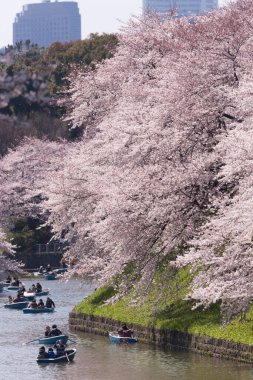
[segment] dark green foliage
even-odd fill
[[[41,227],[42,222],[40,220],[24,217],[20,217],[13,220],[13,224],[10,230],[8,235],[13,244],[17,246],[16,252],[20,254],[34,252],[37,244],[44,244],[48,243],[52,236],[51,230],[48,226],[44,227]]]
[[[65,108],[57,105],[57,101],[68,85],[67,77],[71,70],[73,65],[92,67],[98,62],[112,57],[118,42],[116,36],[111,34],[98,35],[93,33],[87,40],[71,42],[65,44],[55,43],[47,49],[43,49],[31,44],[29,40],[18,43],[15,47],[11,46],[6,48],[6,54],[0,65],[0,75],[1,79],[0,90],[1,94],[0,107],[0,156],[6,154],[9,147],[15,147],[25,136],[55,140],[61,138],[72,140],[78,139],[82,135],[82,130],[73,130],[62,118],[65,113]]]

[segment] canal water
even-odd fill
[[[3,305],[7,297],[7,293],[0,293],[0,380],[123,380],[253,380],[253,366],[206,357],[194,354],[160,349],[138,343],[134,345],[114,345],[110,343],[108,338],[80,333],[70,334],[70,338],[77,342],[70,345],[77,347],[77,354],[74,362],[45,365],[39,365],[36,361],[39,346],[35,343],[25,343],[39,336],[43,335],[45,326],[55,324],[64,332],[68,332],[68,314],[74,305],[92,292],[92,286],[85,284],[80,285],[79,281],[72,280],[66,283],[58,281],[40,281],[44,287],[50,287],[50,295],[56,304],[56,311],[51,314],[24,314],[20,311],[4,309]],[[37,280],[26,280],[24,284],[28,287]]]

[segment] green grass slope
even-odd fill
[[[177,271],[171,269],[159,273],[152,285],[145,300],[140,303],[136,295],[133,291],[122,299],[113,304],[106,302],[116,293],[112,286],[104,287],[99,289],[90,296],[75,307],[74,311],[96,316],[111,318],[118,321],[153,327],[160,329],[174,330],[221,339],[252,345],[253,345],[253,306],[248,312],[243,322],[239,317],[226,326],[222,326],[222,321],[219,304],[213,305],[205,311],[203,308],[192,309],[193,302],[184,300],[190,285],[191,279],[188,269],[181,269]]]

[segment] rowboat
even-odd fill
[[[17,302],[8,304],[4,304],[4,308],[11,309],[22,309],[27,308],[27,307],[29,303],[30,302],[25,301],[23,302]]]
[[[59,277],[55,274],[44,274],[43,276],[45,280],[57,280]]]
[[[10,283],[8,282],[4,282],[2,283],[4,287],[9,287],[10,285]]]
[[[66,344],[68,340],[68,336],[66,335],[61,335],[57,336],[49,337],[40,338],[38,339],[38,343],[40,344],[47,345],[47,344],[51,345],[55,344],[57,340],[60,340],[64,343],[62,344]]]
[[[120,336],[117,332],[109,332],[109,338],[111,342],[116,343],[135,343],[137,342],[137,338],[133,337],[134,336],[128,337],[124,337]]]
[[[39,296],[37,297],[45,296],[49,294],[50,289],[46,288],[44,289],[40,292],[24,292],[24,297],[25,297],[30,300],[32,300],[35,298],[33,297]]]
[[[24,308],[23,311],[23,313],[27,314],[34,313],[34,314],[39,313],[47,313],[54,312],[54,308],[40,308],[36,309],[28,308]]]
[[[11,286],[11,285],[7,287],[7,290],[10,291],[18,291],[20,289],[19,286]]]
[[[74,348],[66,351],[64,355],[58,357],[52,358],[42,358],[44,359],[37,358],[37,363],[56,363],[65,362],[69,362],[73,361],[74,358],[76,353],[76,349]]]
[[[68,271],[68,268],[61,268],[57,270],[56,271],[57,274],[62,274]]]

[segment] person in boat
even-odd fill
[[[19,289],[17,293],[17,295],[19,295],[21,297],[25,296],[24,295],[24,291],[20,289]]]
[[[52,271],[52,268],[50,264],[49,263],[46,267],[46,272],[48,273]]]
[[[17,295],[17,297],[12,301],[15,302],[13,303],[24,302],[24,298],[22,293],[18,292]]]
[[[119,336],[122,337],[132,337],[133,331],[129,329],[128,328],[126,324],[124,324],[118,332]]]
[[[46,306],[45,304],[46,308],[53,308],[54,307],[55,309],[55,304],[53,300],[49,297],[47,297],[46,302]]]
[[[43,300],[41,299],[40,299],[37,305],[39,309],[40,308],[45,308],[45,305]]]
[[[39,359],[49,358],[48,357],[48,353],[46,351],[45,347],[43,346],[39,348],[38,360]]]
[[[36,292],[36,288],[35,284],[31,284],[33,285],[29,288],[29,293],[35,293]]]
[[[58,336],[62,335],[61,329],[60,331],[57,327],[58,326],[54,324],[52,327],[52,329],[49,336],[53,337],[54,336]]]
[[[11,283],[12,286],[19,286],[19,282],[18,278],[14,278],[14,279]]]
[[[26,290],[25,285],[21,282],[20,281],[19,288],[19,292],[21,292],[23,294]]]
[[[42,285],[39,283],[37,283],[36,286],[36,293],[38,293],[42,292]]]
[[[48,358],[55,358],[55,354],[53,349],[51,346],[48,350]]]
[[[38,309],[38,304],[37,306],[36,300],[33,300],[28,307],[29,308],[34,309]]]
[[[54,346],[54,347],[56,350],[56,357],[59,357],[65,355],[65,346],[61,340],[57,340]]]
[[[44,271],[44,267],[42,266],[41,267],[40,265],[39,272],[41,275]]]
[[[50,335],[51,331],[50,326],[46,326],[45,333],[45,337],[50,337]]]
[[[66,269],[67,267],[66,259],[64,257],[60,260],[60,264],[62,269]]]
[[[6,283],[9,284],[11,283],[11,279],[12,280],[10,275],[9,274],[6,280]]]
[[[13,303],[13,298],[10,294],[10,296],[8,296],[8,303],[11,304]]]

